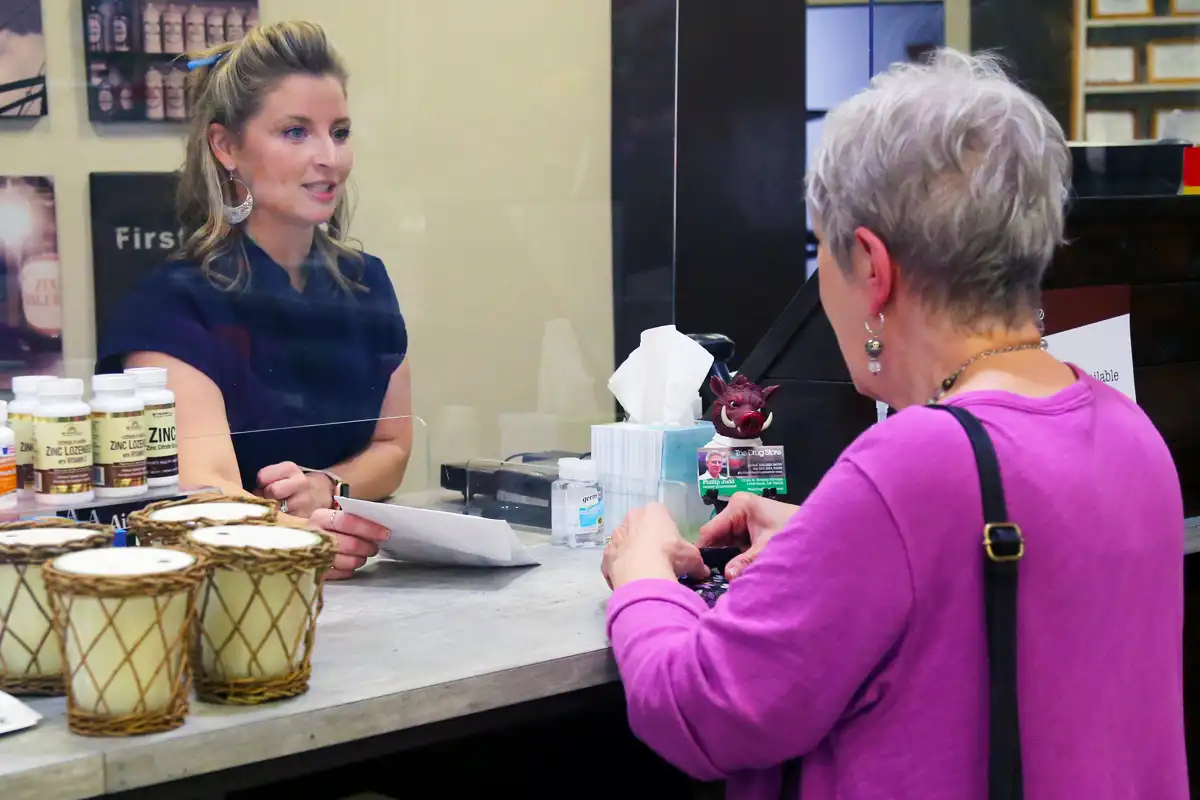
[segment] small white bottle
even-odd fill
[[[168,387],[168,374],[165,368],[152,367],[126,368],[125,374],[133,376],[137,381],[136,395],[145,405],[145,429],[147,433],[147,466],[148,486],[153,487],[175,486],[179,482],[175,395]]]
[[[598,480],[595,462],[588,459],[564,458],[559,460],[559,479],[552,485],[551,498],[551,543],[571,547],[596,547],[605,545],[603,521],[604,507],[603,491]]]
[[[223,10],[219,7],[213,6],[208,11],[206,20],[207,34],[207,46],[210,48],[216,47],[225,43],[225,15]]]
[[[193,5],[188,10],[184,18],[185,46],[188,52],[195,53],[202,51],[207,47],[206,26],[206,13],[203,8]]]
[[[8,415],[8,404],[0,400],[0,509],[10,509],[18,505],[17,450],[17,446],[15,434],[6,424]]]
[[[34,417],[38,403],[37,396],[38,385],[42,382],[56,379],[51,376],[17,376],[12,379],[13,400],[8,406],[8,423],[16,438],[17,454],[17,477],[18,491],[22,493],[33,493],[33,466],[34,446],[33,427]]]
[[[185,52],[183,21],[183,13],[177,5],[168,5],[162,10],[161,17],[162,53],[179,54]]]
[[[145,76],[145,102],[146,118],[150,120],[159,121],[164,119],[164,82],[162,73],[156,68],[152,66],[147,69]]]
[[[225,31],[226,41],[232,43],[240,41],[245,36],[245,29],[244,25],[245,17],[244,13],[239,7],[233,6],[227,13],[225,19]]]
[[[77,379],[56,379],[38,384],[38,402],[34,422],[34,438],[36,445],[34,456],[34,484],[35,498],[39,503],[50,506],[62,506],[91,501],[95,498],[92,483],[92,460],[91,409],[83,399],[84,383]]]
[[[147,2],[144,7],[142,16],[143,24],[143,49],[145,53],[159,54],[163,52],[162,12],[158,5]]]
[[[186,118],[185,73],[179,69],[170,69],[165,78],[165,117],[173,120],[182,120]]]
[[[145,425],[145,402],[136,395],[137,381],[134,375],[109,374],[93,376],[92,381],[93,396],[90,402],[93,440],[93,484],[96,496],[104,498],[126,498],[140,495],[148,492],[147,475],[147,433]]]

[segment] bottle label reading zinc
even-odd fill
[[[177,445],[175,403],[145,406],[145,418],[148,434],[146,449],[147,474],[150,479],[175,477],[178,473],[178,450]]]
[[[37,417],[34,424],[34,434],[37,445],[34,455],[34,488],[37,493],[53,495],[67,495],[84,493],[92,489],[93,446],[89,416],[51,418]]]
[[[16,463],[18,487],[24,490],[32,490],[34,483],[34,473],[33,462],[34,452],[33,429],[33,418],[31,414],[18,413],[9,415],[9,425],[14,434],[17,446]]]
[[[145,415],[141,410],[121,412],[92,412],[93,448],[93,482],[95,487],[114,488],[128,488],[145,486],[147,481]]]

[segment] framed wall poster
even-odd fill
[[[1086,52],[1086,61],[1085,82],[1090,85],[1133,84],[1137,79],[1137,55],[1135,47],[1117,46],[1089,46]]]
[[[1200,16],[1200,0],[1171,0],[1170,9],[1171,16]]]
[[[177,123],[186,120],[187,112],[184,89],[187,55],[230,41],[239,40],[259,23],[258,0],[221,0],[217,2],[180,3],[156,0],[83,0],[83,28],[89,119],[94,122],[139,121]]]
[[[1136,116],[1133,111],[1088,111],[1085,117],[1085,130],[1084,135],[1085,141],[1091,144],[1128,144],[1138,139],[1137,133]]]
[[[1195,144],[1200,144],[1200,107],[1175,107],[1154,109],[1152,137],[1157,140],[1166,138],[1187,140]]]
[[[1147,81],[1153,83],[1179,83],[1200,82],[1200,39],[1187,38],[1185,39],[1169,39],[1153,41],[1147,45]]]
[[[0,117],[36,117],[48,114],[45,73],[45,49],[40,0],[0,0]]]
[[[183,235],[175,211],[176,172],[147,172],[143,173],[91,173],[89,180],[93,283],[96,331],[98,336],[129,291],[154,268],[163,263],[179,246]]]
[[[13,376],[23,374],[61,374],[63,365],[61,334],[62,321],[55,193],[52,178],[37,176],[0,177],[0,272],[4,280],[0,287],[0,389],[9,390]]]
[[[1147,17],[1154,15],[1154,9],[1153,0],[1091,0],[1091,17],[1096,18],[1124,18]]]

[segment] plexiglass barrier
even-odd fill
[[[463,465],[461,474],[448,476],[450,482],[461,488],[464,513],[504,520],[511,525],[537,530],[553,536],[556,531],[568,531],[578,526],[580,518],[596,514],[595,499],[590,491],[569,493],[566,486],[555,486],[562,477],[557,459],[516,456],[507,460],[473,459]],[[663,504],[685,537],[694,542],[700,527],[712,513],[700,496],[697,484],[635,477],[596,472],[595,481],[599,488],[603,535],[610,535],[625,519],[629,512],[654,504]],[[576,483],[589,484],[590,478]]]

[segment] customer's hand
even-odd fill
[[[770,538],[780,531],[798,510],[797,506],[766,498],[756,494],[741,492],[733,496],[725,509],[702,527],[697,542],[697,547],[742,547],[746,549],[727,564],[724,571],[726,579],[732,581],[741,575],[763,549]]]
[[[710,571],[704,563],[697,547],[683,539],[665,507],[658,503],[630,512],[611,536],[604,552],[601,570],[610,587],[615,589],[624,584],[643,578],[662,578],[674,581],[685,574],[700,579],[707,578]]]
[[[293,462],[283,462],[261,469],[257,476],[258,495],[281,502],[281,512],[302,519],[309,518],[316,509],[330,509],[333,505],[333,485],[328,477],[320,473],[306,473]]]
[[[351,577],[354,571],[365,565],[367,559],[377,554],[380,544],[389,538],[389,530],[365,519],[339,510],[317,509],[309,519],[309,525],[333,535],[337,541],[337,552],[332,567],[325,575],[328,580],[338,580]]]

